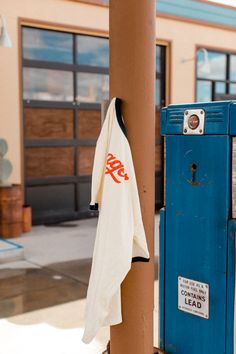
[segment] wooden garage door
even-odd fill
[[[25,107],[24,111],[25,123],[25,170],[26,184],[26,200],[33,208],[35,222],[52,222],[81,217],[86,215],[88,211],[92,166],[95,148],[95,143],[100,130],[101,119],[99,110],[88,108],[78,109],[74,111],[70,109],[58,108]]]
[[[45,223],[51,223],[75,219],[92,215],[89,209],[92,167],[96,143],[101,127],[101,102],[108,97],[108,40],[104,38],[73,34],[28,27],[23,27],[23,74],[24,130],[25,152],[24,156],[25,176],[25,195],[26,203],[32,206],[34,224]]]

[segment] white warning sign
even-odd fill
[[[179,276],[178,279],[178,309],[209,320],[209,286],[208,284],[189,279]]]

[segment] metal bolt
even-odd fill
[[[185,111],[185,115],[188,115],[188,111]]]
[[[199,132],[202,133],[202,129],[200,129]]]
[[[187,131],[186,127],[184,130],[185,134]]]
[[[201,110],[200,113],[201,114],[205,113]]]

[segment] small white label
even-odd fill
[[[178,309],[209,320],[209,284],[203,283],[190,279],[179,276],[178,279]]]

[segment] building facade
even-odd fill
[[[92,165],[96,141],[101,127],[101,103],[109,98],[109,1],[101,0],[74,1],[62,0],[29,1],[23,0],[19,3],[14,0],[7,2],[0,0],[1,15],[6,18],[8,32],[13,44],[13,48],[0,48],[0,138],[6,139],[9,147],[8,158],[13,164],[13,172],[10,182],[23,185],[25,203],[32,206],[34,224],[47,223],[74,219],[88,216]],[[159,129],[159,113],[161,107],[170,103],[177,103],[235,98],[236,92],[236,50],[234,46],[236,42],[236,9],[222,6],[208,1],[182,0],[177,2],[173,0],[160,0],[157,4],[156,29],[156,170],[156,206],[161,207],[163,185],[162,140]],[[141,29],[137,28],[137,34]]]

